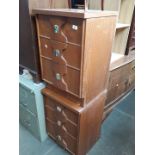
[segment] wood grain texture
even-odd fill
[[[117,99],[120,98],[127,92],[132,88],[134,88],[135,82],[135,60],[131,60],[133,61],[125,63],[122,60],[122,65],[120,65],[114,69],[110,71],[110,75],[108,87],[108,91],[107,95],[106,104],[105,108],[112,104],[114,104]]]
[[[86,103],[87,102],[94,98],[93,97],[102,92],[105,88],[106,81],[107,75],[109,69],[109,65],[110,61],[112,44],[113,38],[115,33],[116,19],[115,17],[111,17],[107,18],[90,19],[86,21],[85,47],[84,51],[88,51],[86,52],[85,53],[84,67],[85,69],[83,75],[83,82],[84,80],[83,87],[83,92],[86,99]],[[94,43],[95,40],[95,45]]]
[[[71,0],[31,0],[27,1],[29,2],[29,12],[32,16],[33,15],[32,10],[36,8],[43,8],[47,9],[54,8],[71,8]]]
[[[88,9],[97,10],[103,10],[103,8],[104,0],[94,0],[96,1],[92,0],[88,0]]]
[[[127,28],[117,29],[115,36],[114,44],[113,45],[112,52],[116,53],[125,54],[126,46],[128,38],[130,28],[129,27],[125,27]]]
[[[40,55],[42,74],[43,80],[47,83],[47,87],[43,91],[45,103],[46,119],[47,129],[49,136],[53,138],[58,144],[72,154],[81,155],[85,155],[97,140],[99,138],[102,118],[105,102],[107,90],[107,80],[111,54],[112,44],[116,28],[116,15],[102,11],[93,14],[92,12],[85,12],[70,10],[46,10],[36,10],[37,14],[36,16],[40,51]]]
[[[50,4],[51,2],[50,7],[51,8],[71,8],[71,0],[51,0]]]
[[[51,84],[80,98],[84,99],[86,104],[100,93],[105,90],[105,86],[110,60],[112,44],[115,31],[116,23],[116,16],[103,17],[102,11],[100,18],[94,18],[85,20],[73,18],[65,17],[60,17],[40,15],[37,16],[38,30],[38,36],[40,47],[40,52],[42,71],[42,77],[46,82]],[[67,57],[64,55],[57,57],[53,56],[51,53],[54,48],[58,50],[62,53],[66,53]],[[56,73],[62,74],[62,80],[57,81],[54,77]],[[56,33],[54,33],[52,28],[55,24],[59,26],[59,31]],[[58,65],[52,65],[49,61],[55,62]],[[78,66],[74,65],[78,61]],[[99,40],[95,43],[94,40]],[[103,79],[101,80],[95,80],[97,79]],[[101,36],[98,38],[99,34]],[[73,28],[76,27],[76,30]],[[53,12],[53,10],[50,11]]]
[[[105,101],[105,93],[103,93],[103,94],[99,96],[89,103],[87,107],[84,109],[80,115],[79,137],[78,152],[77,154],[80,155],[85,155],[96,142],[100,136],[100,132],[102,119],[101,118],[103,114],[103,110]]]
[[[87,11],[80,9],[51,9],[53,10],[49,9],[34,9],[32,10],[33,14],[51,15],[56,16],[64,17],[68,16],[66,17],[83,18],[81,19],[94,18],[102,17],[111,16],[115,16],[118,14],[114,11],[103,11],[97,10],[99,11],[93,10],[87,10]]]
[[[45,105],[46,119],[46,123],[47,129],[49,136],[53,138],[56,142],[67,150],[72,154],[81,155],[85,155],[92,146],[98,139],[100,135],[100,130],[102,119],[103,109],[104,107],[105,93],[103,93],[92,101],[90,103],[87,107],[83,108],[73,102],[74,101],[68,100],[68,101],[62,96],[54,93],[50,90],[46,88],[43,90]]]

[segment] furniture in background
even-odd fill
[[[46,124],[48,135],[53,138],[56,142],[72,154],[85,155],[88,151],[99,138],[106,93],[106,84],[110,61],[113,37],[114,37],[116,24],[116,14],[113,12],[96,12],[81,10],[81,11],[69,9],[56,10],[36,9],[32,11],[36,15],[38,38],[40,50],[40,55],[42,78],[48,86],[42,91],[44,95]]]
[[[125,55],[126,48],[127,44],[128,37],[131,24],[134,10],[134,6],[135,0],[104,0],[104,10],[118,11],[118,16],[116,28],[116,32],[113,47],[112,52],[114,53],[118,53],[124,55]]]
[[[128,40],[127,44],[126,53],[125,54],[127,55],[131,53],[129,52],[133,52],[131,51],[135,50],[135,9],[134,12],[132,19],[132,23],[130,29]]]
[[[97,10],[103,10],[104,6],[104,0],[87,0],[88,4],[88,9]],[[76,0],[74,5],[76,9],[77,8],[80,9],[84,9],[85,5],[84,0]]]
[[[40,75],[40,71],[39,54],[38,49],[37,38],[36,27],[34,17],[32,17],[29,13],[29,1],[27,0],[20,0],[19,3],[19,20],[20,18],[19,25],[19,65],[19,71],[21,75],[23,73],[23,69],[25,69],[29,70],[29,71],[33,77],[34,82],[39,83],[41,80]]]
[[[41,93],[41,90],[46,86],[42,83],[37,84],[32,81],[33,80],[27,79],[24,75],[20,75],[19,80],[19,113],[20,123],[28,129],[38,140],[42,141],[46,140],[47,136],[45,124],[44,109],[43,97]]]
[[[130,41],[132,37],[130,37],[133,33],[133,21],[132,23],[134,16],[134,0],[105,0],[104,3],[104,9],[106,10],[110,10],[117,11],[118,13],[118,18],[116,28],[116,32],[112,51],[111,64],[110,63],[109,79],[107,83],[107,91],[108,89],[106,103],[103,116],[104,118],[103,120],[108,116],[114,107],[118,104],[120,99],[126,95],[126,94],[134,89],[135,85],[134,86],[135,76],[135,55],[134,57],[135,52],[133,51],[129,53],[128,47],[131,47],[131,41]],[[132,38],[132,44],[134,44],[134,40]],[[129,32],[130,30],[130,34],[129,36]]]
[[[113,47],[112,51],[112,55],[110,65],[109,77],[107,80],[107,90],[108,90],[107,94],[106,105],[104,111],[103,118],[105,118],[112,110],[118,103],[118,101],[130,91],[134,88],[134,84],[133,83],[135,79],[134,74],[134,70],[131,69],[131,65],[134,69],[134,61],[135,63],[134,53],[132,51],[134,48],[134,37],[135,39],[134,32],[134,0],[103,0],[105,1],[100,0],[96,1],[92,0],[88,0],[88,9],[102,10],[102,9],[106,10],[117,11],[118,13],[118,17],[116,26],[116,30]],[[83,1],[83,3],[80,1],[80,5],[77,5],[78,8],[84,8],[84,0]],[[128,56],[125,56],[125,54],[128,55],[130,50],[131,51],[132,53]],[[125,71],[126,68],[128,72]],[[77,4],[79,1],[77,0]],[[130,33],[129,35],[129,31],[130,29]]]
[[[114,53],[112,56],[110,68],[109,78],[108,85],[108,89],[106,101],[104,109],[103,120],[107,117],[116,105],[119,104],[119,100],[126,95],[135,88],[135,54],[133,50],[128,56],[120,56],[118,60],[118,58],[115,59],[115,57],[118,57],[118,54],[114,55]]]

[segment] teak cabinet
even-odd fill
[[[43,90],[45,106],[46,124],[48,134],[59,144],[69,151],[72,154],[85,155],[99,137],[105,101],[106,89],[106,84],[108,73],[111,55],[112,44],[115,32],[116,22],[116,13],[108,11],[95,11],[68,9],[36,9],[32,11],[36,16],[37,27],[39,44],[42,79],[47,83],[47,87]]]

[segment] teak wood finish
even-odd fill
[[[42,10],[33,10],[37,15],[38,36],[40,48],[40,56],[42,72],[42,79],[48,83],[77,97],[83,98],[85,103],[87,103],[95,97],[104,91],[105,87],[105,83],[110,62],[111,52],[110,52],[115,31],[115,27],[116,17],[114,12],[92,11],[77,10],[71,9],[70,10],[56,9],[52,10],[46,9]],[[59,27],[59,32],[55,33],[53,31],[54,24]],[[54,53],[57,49],[59,56],[55,56]]]
[[[103,110],[105,101],[105,96],[106,94],[104,93],[99,97],[96,98],[89,103],[89,105],[84,108],[83,108],[77,104],[70,100],[65,98],[65,96],[60,95],[56,93],[53,90],[46,88],[43,90],[45,105],[46,123],[48,135],[54,139],[57,143],[68,151],[72,154],[83,155],[85,155],[87,152],[98,139],[100,135],[100,130],[102,119]]]
[[[39,43],[42,78],[47,84],[47,88],[43,90],[45,104],[46,118],[46,123],[48,134],[59,144],[72,154],[81,155],[85,155],[97,140],[100,134],[100,130],[105,101],[106,88],[106,84],[110,62],[112,45],[116,24],[116,13],[107,11],[90,11],[86,10],[64,9],[36,9],[32,11],[36,16]]]

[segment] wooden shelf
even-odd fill
[[[111,62],[109,63],[113,63],[118,60],[122,58],[123,57],[125,56],[123,54],[115,53],[117,52],[112,52],[111,58]]]
[[[126,56],[126,55],[121,54],[117,53],[112,53],[110,65],[110,71],[114,70],[115,69],[119,68],[119,67],[131,62],[131,61],[135,60],[135,52],[134,49],[131,53],[130,51],[130,54]]]
[[[116,25],[116,29],[118,29],[127,28],[131,26],[129,24],[117,23]]]
[[[114,52],[119,53],[125,55],[126,48],[129,32],[131,24],[134,8],[135,0],[104,0],[104,10],[115,11],[119,12],[118,13],[118,19],[116,27],[116,31],[115,38],[113,46],[113,50],[111,51],[116,51]]]

